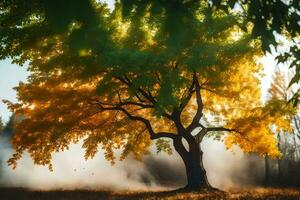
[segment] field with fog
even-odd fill
[[[225,146],[220,142],[209,139],[205,139],[202,145],[204,152],[204,165],[207,169],[208,179],[213,186],[219,188],[220,192],[209,192],[205,191],[193,192],[185,192],[174,190],[184,186],[186,180],[184,172],[184,167],[180,160],[176,154],[170,156],[164,153],[156,155],[155,149],[152,149],[151,155],[145,156],[142,162],[129,158],[122,162],[118,162],[114,165],[110,165],[100,153],[94,160],[83,160],[84,152],[81,148],[81,143],[70,146],[68,151],[54,154],[53,161],[53,171],[49,171],[47,167],[34,165],[29,155],[25,154],[20,161],[20,165],[14,170],[9,167],[5,161],[10,157],[13,151],[8,143],[5,133],[0,138],[0,142],[1,146],[0,153],[2,160],[0,160],[0,200],[79,200],[83,199],[88,200],[109,199],[113,200],[134,199],[156,200],[164,199],[168,200],[183,199],[201,199],[205,200],[230,199],[270,199],[274,200],[279,199],[300,199],[300,190],[297,185],[286,185],[292,180],[296,180],[298,172],[294,172],[295,177],[287,182],[283,185],[274,185],[274,182],[278,184],[277,175],[276,160],[269,160],[270,183],[265,182],[265,159],[256,155],[246,155],[237,148],[234,152],[226,151]],[[268,188],[264,188],[266,184]]]

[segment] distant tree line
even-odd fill
[[[295,187],[300,186],[300,115],[299,111],[295,114],[290,116],[292,125],[292,130],[288,132],[281,131],[277,132],[278,148],[281,152],[282,156],[275,160],[271,159],[267,156],[265,158],[265,185],[270,186],[291,186]],[[273,98],[283,99],[281,100],[287,101],[295,94],[298,88],[292,87],[288,85],[293,74],[287,74],[279,70],[276,70],[273,81],[270,88],[269,93],[272,99]]]
[[[4,123],[2,118],[0,116],[0,129],[1,137],[5,137],[8,138],[12,136],[13,132],[13,126],[15,118],[16,118],[14,114],[12,115],[11,115],[7,123]]]
[[[278,133],[278,144],[279,148],[282,153],[282,155],[279,159],[273,160],[266,156],[265,159],[265,186],[291,186],[296,187],[300,186],[300,173],[299,175],[300,169],[300,133],[298,128],[291,133]]]

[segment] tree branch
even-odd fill
[[[157,103],[156,102],[155,98],[150,94],[147,93],[147,92],[140,88],[136,89],[141,93],[143,97],[144,97],[153,104]],[[128,77],[124,76],[126,77],[124,78],[118,76],[114,76],[114,78],[115,78],[123,83],[129,87],[133,86],[133,84]],[[140,99],[140,97],[137,98]],[[136,96],[138,96],[137,94]]]
[[[217,94],[217,91],[211,90],[213,89],[206,88],[201,86],[201,89],[206,90],[212,93]]]
[[[119,89],[117,92],[119,101],[121,104],[122,100],[121,95],[119,91]]]
[[[146,105],[146,106],[142,108],[154,108],[154,104],[157,103],[157,102],[154,97],[151,93],[152,92],[147,93],[147,92],[140,88],[138,88],[138,90],[142,96],[150,102],[152,103],[152,105],[148,104],[142,104],[134,102],[130,103],[133,105],[138,105],[142,107],[141,105]],[[129,87],[133,85],[129,78],[125,76],[125,78],[119,77],[117,76],[113,77],[125,84]],[[171,120],[173,120],[170,114],[169,114],[165,112],[161,115]],[[135,96],[139,99],[140,102],[146,102],[142,100],[138,93],[137,92]]]
[[[298,116],[294,116],[293,118],[294,120],[295,126],[299,135],[300,132],[300,128],[298,122],[299,124],[299,117]]]
[[[138,100],[139,101],[142,103],[143,103],[147,102],[141,98],[138,93],[135,92],[135,96]]]
[[[152,108],[155,107],[151,104],[145,104],[136,102],[128,101],[124,102],[120,101],[121,102],[116,104],[112,103],[104,102],[97,100],[94,102],[98,103],[102,105],[106,105],[110,106],[119,107],[130,105],[138,106],[142,108]]]
[[[198,125],[203,129],[198,133],[198,134],[194,136],[197,140],[200,143],[205,135],[206,135],[206,133],[213,131],[219,131],[234,132],[240,135],[244,139],[251,143],[255,143],[255,141],[253,141],[244,135],[241,134],[243,133],[235,129],[231,129],[223,127],[211,127],[207,128],[201,124]]]
[[[190,132],[195,129],[195,128],[199,126],[199,122],[201,118],[203,115],[203,104],[200,90],[201,88],[195,71],[193,77],[193,82],[195,82],[196,99],[197,105],[197,111],[191,123],[187,128],[187,131]]]
[[[135,116],[129,113],[125,108],[117,106],[108,107],[104,107],[101,103],[97,102],[96,104],[100,107],[101,111],[109,110],[112,111],[114,110],[123,112],[128,118],[135,121],[139,121],[143,123],[147,129],[149,134],[150,134],[150,137],[152,140],[164,137],[174,139],[178,136],[177,135],[172,133],[166,132],[161,132],[155,133],[151,125],[150,121],[144,118],[139,116]]]
[[[216,131],[223,131],[230,132],[234,132],[241,133],[235,129],[230,129],[223,127],[209,127],[211,128],[206,128],[207,132]]]
[[[193,79],[192,83],[189,88],[188,91],[187,95],[184,95],[181,99],[181,103],[179,107],[179,112],[181,113],[186,106],[190,100],[193,94],[196,90],[194,90],[195,85],[196,83],[194,79]]]

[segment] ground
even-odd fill
[[[239,200],[253,200],[251,199],[260,200],[300,200],[300,189],[266,189],[260,188],[248,190],[240,191],[230,191],[226,193],[208,193],[190,192],[188,193],[178,192],[118,192],[102,191],[80,190],[68,190],[46,191],[37,191],[19,188],[0,188],[0,199],[3,200],[84,200],[128,200],[187,200],[185,199],[194,200]]]

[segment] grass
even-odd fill
[[[122,192],[102,191],[80,190],[67,190],[45,191],[37,191],[19,188],[0,188],[0,199],[3,200],[102,200],[139,200],[137,199],[145,200],[222,200],[232,200],[253,200],[251,199],[260,200],[294,200],[300,200],[300,189],[268,189],[260,188],[248,190],[240,191],[231,191],[224,193],[200,192],[189,192],[189,193],[169,191],[170,192],[145,192],[139,191],[135,192],[131,191]]]

